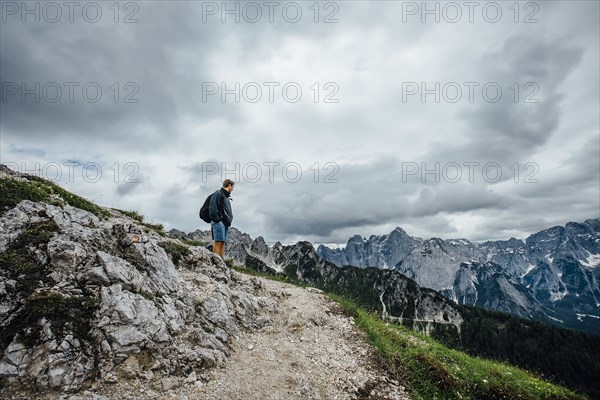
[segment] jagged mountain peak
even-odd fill
[[[298,241],[297,243],[290,245],[284,246],[285,250],[289,252],[298,252],[304,254],[306,254],[315,253],[315,249],[313,244],[309,241]]]
[[[350,244],[354,243],[357,244],[362,244],[366,239],[361,236],[357,234],[355,235],[354,235],[349,239],[347,243]]]
[[[561,226],[553,226],[553,227],[545,229],[541,231],[535,233],[526,238],[526,242],[527,244],[538,241],[546,240],[555,239],[559,238],[564,235],[565,231],[565,227]]]
[[[600,218],[595,218],[597,219],[588,219],[584,221],[585,224],[590,226],[591,227],[596,231],[599,231],[600,229]]]
[[[392,230],[389,235],[392,236],[409,236],[405,230],[398,226]]]

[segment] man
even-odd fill
[[[222,184],[222,188],[214,192],[211,198],[209,208],[209,214],[211,221],[211,229],[214,242],[213,251],[224,258],[224,250],[229,228],[231,226],[233,218],[230,195],[234,188],[235,183],[229,179],[225,179]]]

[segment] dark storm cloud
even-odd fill
[[[152,146],[168,132],[173,132],[175,120],[182,107],[193,107],[196,114],[217,117],[236,118],[228,108],[202,104],[195,91],[201,87],[200,82],[208,76],[201,57],[194,61],[198,69],[194,71],[178,70],[178,60],[187,53],[202,54],[219,43],[220,36],[196,21],[194,14],[182,13],[165,2],[142,4],[139,24],[115,24],[110,21],[103,21],[97,25],[87,23],[73,24],[64,23],[31,25],[12,22],[2,25],[2,82],[25,82],[29,89],[38,81],[42,87],[49,82],[57,82],[64,88],[62,100],[55,103],[44,101],[36,104],[30,95],[25,103],[17,96],[10,96],[4,105],[2,127],[4,135],[13,133],[21,139],[47,141],[62,138],[84,138],[91,141],[135,142],[138,148]],[[87,102],[82,95],[82,86],[89,82],[97,83],[102,90],[102,96],[97,103]],[[68,90],[63,82],[76,82],[74,102],[66,101]],[[116,82],[120,84],[120,92],[115,103],[115,92],[109,88]],[[127,95],[132,95],[130,99],[139,103],[123,103]],[[125,88],[128,81],[134,84]]]
[[[23,83],[31,90],[38,81],[42,87],[47,83],[56,82],[63,88],[62,100],[55,103],[42,100],[37,104],[31,95],[23,103],[19,95],[9,96],[3,104],[2,130],[6,137],[42,141],[75,138],[85,138],[91,141],[113,141],[117,143],[136,143],[138,149],[148,149],[163,141],[166,133],[174,139],[178,133],[176,124],[178,119],[189,114],[207,121],[212,119],[239,120],[236,108],[226,103],[202,101],[202,82],[230,80],[235,77],[220,76],[210,63],[210,56],[222,47],[223,41],[237,41],[242,49],[241,58],[268,57],[273,47],[268,45],[277,35],[276,30],[285,28],[275,24],[262,25],[202,23],[201,2],[172,3],[168,2],[139,2],[138,24],[113,24],[111,18],[105,18],[96,24],[78,22],[24,24],[11,20],[2,25],[1,81],[6,84],[10,82]],[[92,103],[84,99],[81,92],[83,85],[90,82],[99,84],[103,92],[99,102]],[[63,82],[76,82],[74,102],[65,101],[69,88]],[[118,102],[114,101],[115,91],[110,87],[116,82],[120,84]],[[124,103],[126,95],[137,103]],[[301,32],[306,30],[306,25],[293,28]],[[293,29],[286,23],[285,29]]]
[[[390,171],[397,171],[399,167],[398,160],[394,157],[386,157],[370,163],[361,163],[360,165],[338,164],[339,170],[329,178],[338,182],[325,182],[326,176],[322,173],[316,178],[313,170],[303,169],[300,181],[294,182],[295,173],[282,177],[281,168],[275,168],[273,183],[269,182],[268,170],[264,168],[264,175],[260,182],[253,183],[242,180],[237,183],[233,198],[240,196],[240,201],[234,201],[234,208],[250,213],[255,221],[259,221],[276,237],[284,237],[288,235],[310,235],[325,237],[335,230],[347,227],[358,227],[383,221],[401,213],[408,208],[408,203],[399,196],[403,192],[408,193],[403,185],[396,185],[394,190],[382,190],[389,181],[388,175]],[[183,168],[189,176],[189,185],[207,193],[215,189],[214,185],[220,183],[222,177],[214,178],[208,184],[201,184],[201,176],[206,170],[206,164],[199,163]],[[356,213],[356,204],[365,204],[365,208]],[[287,160],[275,159],[268,162],[279,162],[283,167]],[[210,164],[223,165],[221,160],[211,160]]]
[[[337,25],[313,24],[308,7],[303,7],[305,15],[300,23],[285,23],[278,18],[276,23],[219,23],[220,14],[210,18],[208,23],[202,23],[202,2],[141,2],[136,16],[138,23],[112,23],[112,15],[107,7],[103,7],[106,17],[94,25],[77,19],[75,23],[21,23],[13,18],[2,24],[1,80],[5,83],[24,83],[31,89],[37,81],[43,86],[50,82],[56,82],[62,87],[64,100],[69,89],[62,83],[75,81],[75,102],[34,102],[31,95],[23,103],[18,95],[9,97],[3,105],[2,131],[5,137],[14,140],[37,140],[41,143],[78,138],[115,145],[135,145],[131,150],[147,151],[158,144],[164,145],[165,135],[170,135],[170,143],[180,135],[177,125],[178,119],[190,115],[203,120],[222,119],[229,123],[242,122],[238,109],[230,103],[202,102],[202,82],[236,81],[239,77],[222,75],[219,66],[212,64],[211,57],[227,43],[236,42],[240,60],[269,59],[278,48],[277,44],[282,34],[317,41],[329,35]],[[376,5],[362,4],[359,12],[342,6],[338,16],[347,26],[364,20],[364,15],[371,15],[368,25],[374,25],[385,16]],[[99,84],[103,92],[99,103],[91,103],[83,99],[81,92],[83,85],[90,82]],[[120,84],[118,102],[114,103],[114,89],[109,89],[116,81]],[[137,103],[123,103],[129,93]],[[422,30],[412,29],[413,34]]]
[[[562,104],[569,93],[561,86],[581,61],[584,50],[571,44],[565,39],[549,39],[542,37],[510,36],[504,43],[501,49],[483,56],[477,69],[480,75],[479,89],[486,83],[497,83],[503,90],[502,96],[498,102],[493,103],[484,99],[480,95],[474,105],[460,114],[467,128],[462,144],[446,143],[423,157],[426,159],[439,161],[462,160],[488,162],[496,162],[508,166],[515,162],[521,162],[545,144],[552,136],[559,126],[563,112]],[[519,95],[514,94],[516,90],[508,90],[516,81],[519,87]],[[490,99],[496,98],[495,91],[491,89]],[[527,83],[534,84],[524,90]],[[531,104],[524,101],[536,101]]]

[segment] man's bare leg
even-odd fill
[[[220,255],[220,245],[222,242],[215,241],[213,245],[213,252],[219,255]]]

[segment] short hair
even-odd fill
[[[230,186],[235,186],[235,182],[230,179],[225,179],[222,184],[223,188],[226,188]]]

